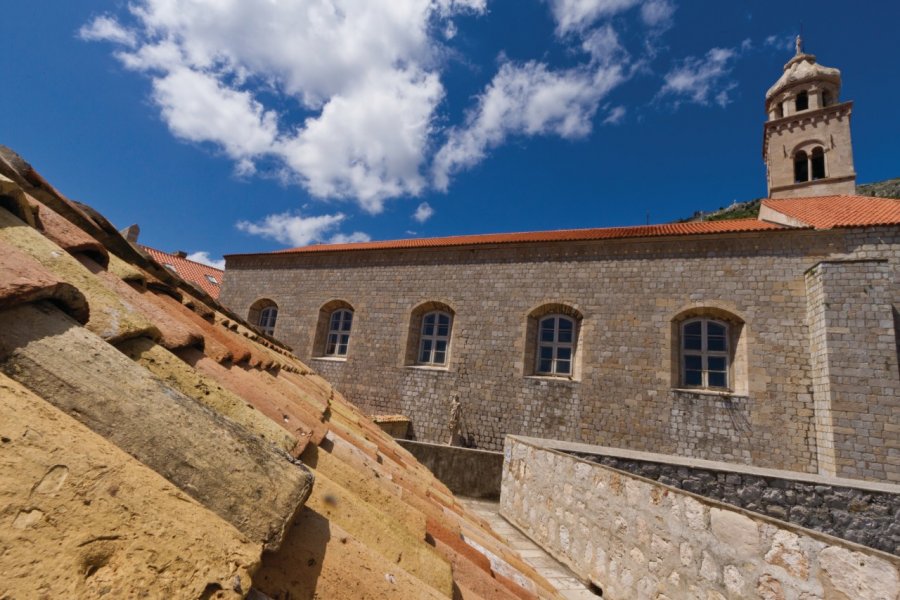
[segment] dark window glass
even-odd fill
[[[808,92],[803,91],[798,94],[796,98],[796,111],[800,111],[807,110],[809,106]]]
[[[822,179],[826,177],[825,168],[825,162],[824,153],[821,147],[813,149],[811,156],[812,178],[814,180]]]
[[[806,152],[801,151],[796,154],[794,160],[794,174],[796,183],[805,182],[809,180],[808,165],[808,160]]]
[[[685,384],[689,386],[702,386],[702,372],[695,370],[686,370],[685,375]]]

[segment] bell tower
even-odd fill
[[[796,54],[784,67],[784,73],[765,95],[768,119],[764,127],[763,157],[767,167],[768,197],[781,198],[855,194],[856,182],[851,142],[850,123],[852,101],[840,102],[841,74],[839,70],[817,64],[815,56],[804,52],[800,35],[796,41]]]

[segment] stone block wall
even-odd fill
[[[747,511],[544,447],[532,440],[509,437],[506,443],[500,513],[574,572],[602,589],[604,598],[612,600],[674,600],[680,598],[794,600],[896,600],[900,594],[900,558]]]
[[[597,463],[752,511],[900,556],[900,486],[866,485],[861,482],[822,477],[790,478],[782,471],[757,469],[753,472],[743,472],[723,463],[708,465],[690,465],[676,464],[663,460],[645,460],[611,455],[604,449],[593,453],[566,451],[581,459]]]
[[[456,495],[470,498],[499,499],[503,460],[503,453],[407,440],[396,441],[411,453]]]
[[[272,298],[280,308],[275,334],[368,414],[401,414],[411,417],[411,438],[431,442],[446,442],[452,397],[462,403],[461,426],[466,445],[498,451],[506,434],[522,434],[817,473],[819,456],[805,272],[824,259],[835,257],[884,257],[896,269],[900,240],[898,231],[826,231],[782,231],[686,237],[487,246],[229,256],[221,299],[239,313],[246,312],[257,298]],[[706,309],[732,315],[742,323],[733,377],[740,384],[731,395],[679,389],[677,337],[673,323],[679,315]],[[567,378],[529,376],[526,332],[528,314],[545,304],[565,304],[584,316],[580,322],[577,377]],[[449,363],[444,369],[407,365],[411,318],[417,306],[433,301],[450,307],[454,314]],[[342,361],[315,356],[314,344],[320,308],[336,299],[352,305],[355,316],[348,356]]]
[[[895,267],[885,259],[864,259],[851,261],[823,261],[807,272],[814,401],[816,416],[818,459],[821,472],[844,477],[900,481],[900,382],[895,315],[896,288]]]

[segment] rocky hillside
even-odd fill
[[[759,212],[760,205],[762,198],[742,202],[736,202],[729,206],[711,212],[697,211],[691,217],[683,219],[677,222],[706,221],[711,221],[750,218],[756,218]],[[857,191],[858,195],[900,199],[900,178],[896,178],[877,182],[857,185]]]
[[[900,199],[900,178],[885,180],[880,182],[858,185],[857,192],[861,195],[890,198],[896,198]]]

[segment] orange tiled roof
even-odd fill
[[[199,287],[213,298],[218,299],[224,271],[209,266],[177,255],[164,252],[147,246],[140,246],[159,264],[172,270],[185,280]],[[208,278],[214,278],[215,283]]]
[[[765,199],[762,205],[787,216],[791,217],[818,229],[822,229],[900,224],[900,200],[893,199],[852,195],[837,195],[817,197],[774,199]]]
[[[738,219],[722,221],[672,223],[668,224],[621,227],[492,234],[469,235],[434,238],[421,238],[342,244],[319,244],[277,251],[273,253],[298,253],[364,250],[421,248],[514,243],[571,241],[583,241],[630,238],[677,236],[785,229],[782,226],[753,219]]]

